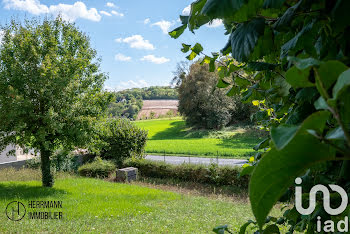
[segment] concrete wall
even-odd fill
[[[16,156],[7,156],[6,154],[11,150],[15,149],[15,147],[11,145],[9,147],[8,145],[4,151],[0,153],[0,163],[15,161],[17,161],[17,153],[16,151]]]

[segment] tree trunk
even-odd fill
[[[44,148],[46,147],[41,147],[40,153],[41,157],[41,161],[42,179],[42,183],[44,187],[52,187],[54,183],[53,177],[51,173],[50,162],[51,151],[46,149]]]

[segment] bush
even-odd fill
[[[99,157],[97,157],[93,162],[85,164],[79,167],[78,170],[79,175],[83,176],[100,178],[104,178],[108,177],[111,173],[115,171],[116,167],[113,163],[109,161],[103,160]]]
[[[72,152],[62,149],[55,151],[55,153],[50,157],[51,163],[51,170],[54,171],[77,172],[79,165],[78,155],[74,155]],[[26,162],[26,167],[29,168],[35,169],[39,169],[41,165],[41,160],[40,156],[37,156],[27,161]]]
[[[220,167],[215,164],[207,165],[186,164],[186,163],[179,165],[172,165],[167,163],[148,160],[142,159],[129,159],[124,161],[124,167],[134,167],[138,168],[141,175],[145,177],[162,178],[169,178],[178,179],[183,181],[187,181],[208,184],[214,184],[219,186],[224,185],[229,185],[234,186],[240,188],[247,189],[249,180],[248,176],[239,177],[239,173],[243,170],[239,167],[234,167],[226,166]]]
[[[111,160],[117,164],[118,166],[122,165],[123,160],[127,158],[134,157],[138,158],[143,156],[146,142],[147,138],[147,131],[144,130],[138,127],[126,119],[107,119],[102,125],[100,131],[100,137],[101,143],[99,147],[100,154],[103,159]]]

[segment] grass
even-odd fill
[[[263,139],[262,136],[264,134],[253,128],[243,128],[238,126],[234,126],[226,128],[221,131],[209,130],[193,130],[187,127],[186,126],[185,121],[179,118],[173,119],[163,119],[149,120],[135,121],[136,125],[149,131],[148,135],[149,139],[146,146],[146,152],[150,154],[183,155],[195,155],[213,157],[219,156],[220,157],[245,158],[253,154],[254,152],[253,147]]]
[[[0,173],[0,209],[4,210],[9,202],[16,200],[26,205],[33,200],[42,200],[47,201],[54,200],[63,201],[63,220],[29,220],[27,216],[19,222],[9,221],[4,214],[0,215],[0,233],[87,233],[192,233],[210,233],[213,227],[223,224],[229,224],[233,233],[237,233],[241,225],[252,217],[249,204],[242,200],[216,199],[200,196],[193,196],[147,187],[147,184],[120,184],[97,179],[85,178],[63,174],[58,174],[54,188],[42,188],[39,180],[40,174],[36,171],[26,169],[16,172],[4,168]],[[20,181],[11,181],[17,175]]]

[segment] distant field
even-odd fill
[[[166,119],[135,121],[138,126],[149,131],[148,137],[149,137],[146,148],[147,153],[154,154],[160,154],[193,155],[197,155],[214,157],[218,154],[222,157],[245,158],[254,153],[253,147],[262,140],[261,133],[258,133],[256,130],[237,127],[233,127],[227,128],[222,131],[192,130],[186,127],[185,123],[186,122],[179,118],[170,120]]]
[[[172,111],[174,116],[176,116],[178,107],[178,100],[144,100],[143,102],[143,106],[139,113],[138,114],[137,119],[145,119],[150,117],[152,111],[153,112],[155,113],[155,117],[157,118],[160,116],[166,116],[169,111]]]

